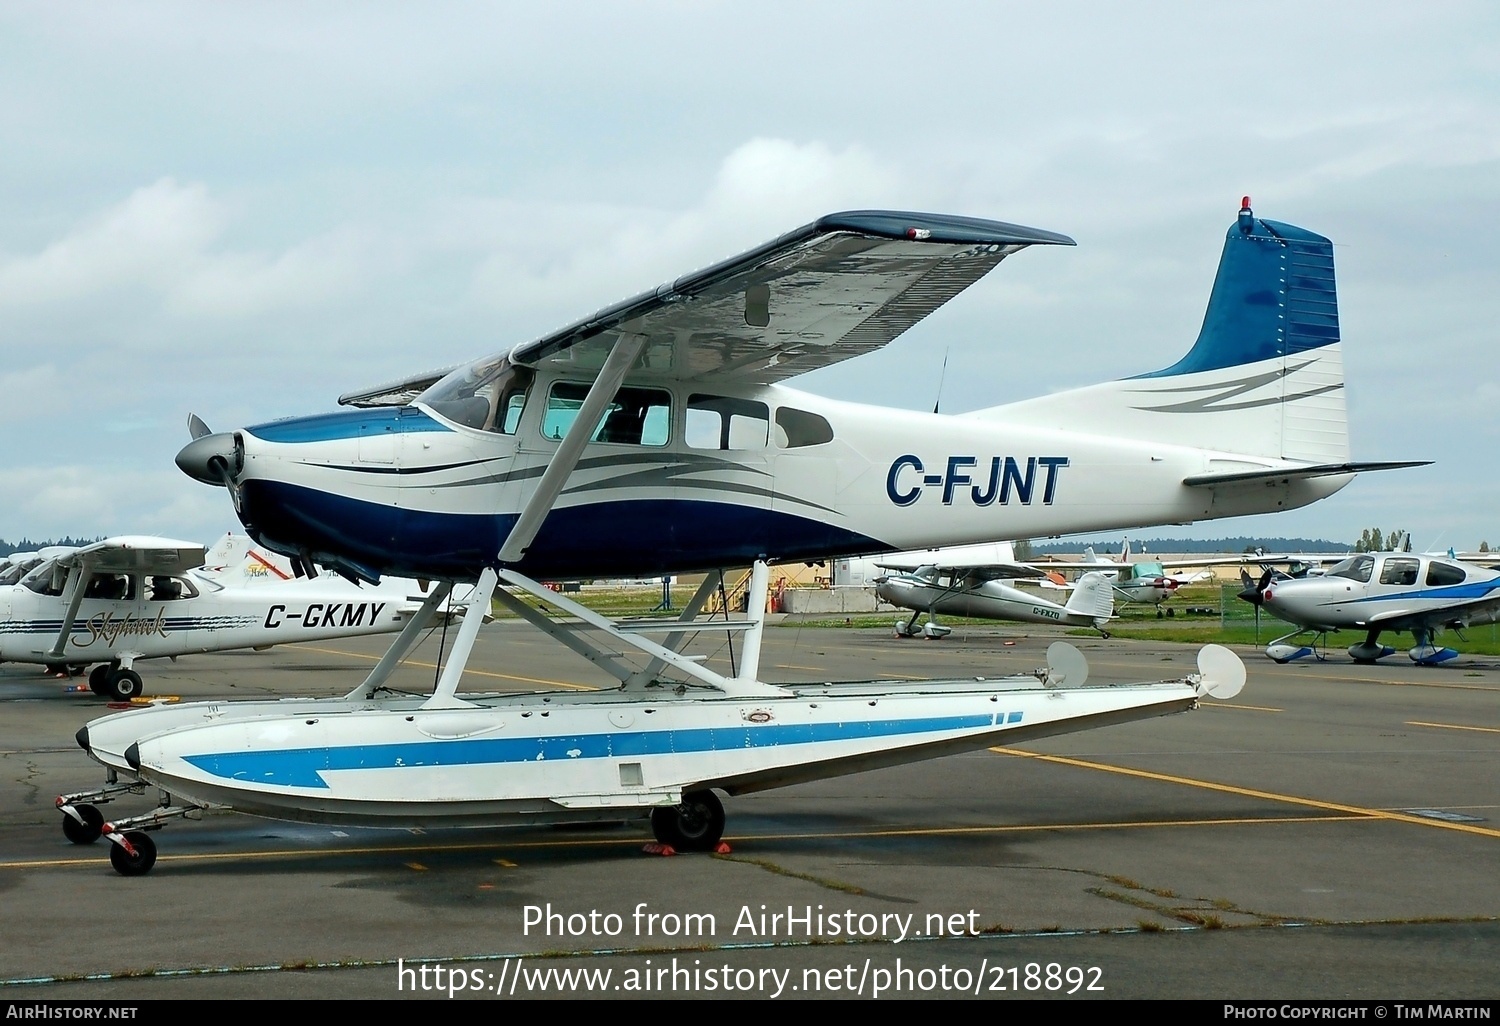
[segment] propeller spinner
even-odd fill
[[[190,414],[188,427],[192,440],[180,450],[175,459],[177,466],[190,477],[207,484],[224,486],[229,492],[236,511],[240,509],[240,489],[235,476],[243,466],[243,449],[236,433],[214,433],[196,414]]]

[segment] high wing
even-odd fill
[[[752,250],[596,312],[585,319],[509,351],[511,363],[534,368],[563,366],[588,377],[598,372],[621,334],[640,336],[644,341],[630,374],[685,381],[708,379],[751,385],[769,384],[881,348],[986,274],[1010,254],[1034,244],[1075,245],[1072,239],[1056,233],[1000,222],[940,214],[866,210],[831,214]],[[434,372],[341,396],[340,403],[358,406],[400,404],[443,376]]]
[[[206,558],[204,546],[198,543],[148,536],[120,536],[84,546],[59,558],[57,564],[69,568],[84,568],[85,572],[127,573],[136,572],[156,575],[171,576],[202,566]]]
[[[1042,579],[1048,576],[1047,572],[1034,566],[1018,563],[971,563],[940,561],[875,562],[876,567],[910,573],[922,568],[933,568],[940,573],[947,574],[963,579],[967,587],[974,587],[987,581],[1015,579]]]
[[[1198,557],[1187,559],[1175,559],[1155,554],[1139,554],[1138,562],[1149,562],[1160,563],[1168,569],[1244,565],[1301,565],[1340,561],[1347,558],[1346,554],[1326,556],[1321,555],[1287,554],[1226,553],[1218,556]],[[1034,564],[1037,568],[1081,570],[1120,570],[1132,564],[1106,560],[1084,561],[1064,561],[1042,560]]]

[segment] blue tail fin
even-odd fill
[[[1206,371],[1288,356],[1336,343],[1340,340],[1332,244],[1327,238],[1288,224],[1254,218],[1247,196],[1234,226],[1229,229],[1201,331],[1193,348],[1173,366],[1139,377],[1163,377]]]

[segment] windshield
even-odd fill
[[[530,369],[511,365],[505,355],[485,358],[453,371],[419,395],[416,400],[446,419],[471,428],[508,434],[515,433],[534,374]]]
[[[25,574],[36,567],[40,561],[40,557],[32,557],[16,561],[0,570],[0,586],[13,585],[19,582]]]

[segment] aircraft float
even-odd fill
[[[226,488],[249,535],[276,552],[368,581],[394,574],[476,586],[435,691],[419,702],[390,694],[383,683],[435,608],[425,604],[363,684],[326,704],[215,703],[142,710],[88,723],[78,739],[112,773],[165,792],[156,813],[101,825],[118,872],[145,873],[156,860],[150,831],[172,816],[216,806],[283,819],[392,825],[569,821],[648,815],[658,841],[673,848],[713,849],[726,825],[720,797],[1193,708],[1203,695],[1236,692],[1244,669],[1227,649],[1205,649],[1196,675],[1166,683],[1089,685],[1080,660],[1061,648],[1041,673],[1017,678],[774,686],[759,678],[769,562],[1210,519],[1294,508],[1333,494],[1362,470],[1412,465],[1350,461],[1331,242],[1302,228],[1254,217],[1247,200],[1229,231],[1200,337],[1183,359],[1155,373],[957,416],[874,408],[793,391],[784,380],[883,347],[1024,247],[1074,244],[1058,233],[969,217],[890,211],[833,213],[743,254],[611,306],[561,330],[460,367],[342,396],[344,411],[213,433],[196,417],[177,464],[194,478]],[[710,575],[676,622],[613,622],[542,586],[539,579],[676,574],[750,564],[752,576],[739,665],[725,676],[683,652],[714,583]],[[492,597],[615,677],[620,688],[591,694],[459,695],[456,686]],[[558,615],[535,610],[522,596],[545,600]],[[65,812],[90,797],[59,797]]]

